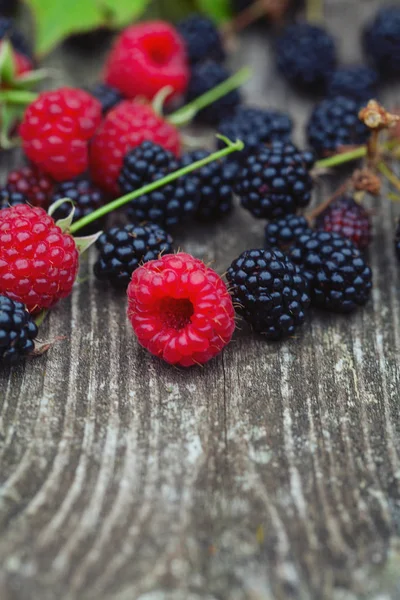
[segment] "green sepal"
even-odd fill
[[[152,107],[155,113],[160,116],[163,116],[164,112],[164,106],[168,97],[173,93],[174,89],[172,86],[168,85],[160,89],[154,97],[152,101]]]
[[[0,50],[0,81],[1,85],[5,84],[9,87],[14,82],[16,75],[16,66],[11,43],[8,39],[3,39]]]
[[[29,91],[44,80],[50,77],[49,70],[45,69],[39,69],[27,72],[15,78],[13,82],[13,88],[19,90],[25,90]]]
[[[53,216],[53,215],[59,207],[67,202],[71,205],[71,209],[66,218],[60,219],[56,221],[56,225],[60,227],[63,232],[67,232],[70,228],[73,221],[74,216],[75,212],[75,206],[73,202],[70,198],[65,197],[56,201],[49,206],[48,212],[49,216]]]
[[[16,106],[0,105],[0,147],[3,149],[10,149],[19,146],[20,140],[18,136],[14,137],[10,137],[16,122],[22,117],[23,111],[20,106]]]
[[[74,240],[80,255],[81,255],[86,251],[94,244],[95,244],[98,239],[103,232],[101,231],[100,231],[88,236],[76,237],[74,237]]]

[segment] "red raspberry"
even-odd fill
[[[28,57],[25,56],[19,53],[14,50],[14,56],[16,68],[16,72],[18,76],[20,76],[31,71],[32,69],[32,64]]]
[[[201,261],[186,253],[166,254],[157,260],[150,261],[134,271],[128,290],[128,315],[139,343],[153,354],[170,363],[186,367],[207,362],[221,351],[231,339],[235,326],[233,305],[225,284],[215,271],[209,268]]]
[[[24,194],[32,205],[47,209],[54,188],[55,182],[47,175],[43,173],[34,166],[26,166],[10,172],[7,179],[7,185],[10,190]]]
[[[187,87],[189,79],[189,70],[184,42],[173,26],[162,21],[155,21],[129,27],[120,34],[110,54],[105,71],[105,82],[118,89],[125,96],[129,98],[141,96],[151,100],[159,90],[166,86],[171,86],[174,91],[170,97],[184,93]]]
[[[70,294],[77,274],[79,257],[75,242],[71,235],[62,232],[51,217],[43,209],[23,204],[0,211],[0,293],[25,304],[30,313],[36,313],[46,308],[52,307],[60,299]]]
[[[90,147],[90,170],[93,181],[110,194],[119,194],[117,180],[123,163],[123,159],[128,150],[140,145],[144,140],[150,140],[177,155],[180,153],[180,138],[178,130],[154,112],[150,105],[129,100],[122,102],[108,113],[93,138]]]
[[[360,249],[365,249],[370,243],[372,238],[371,223],[369,215],[365,208],[350,197],[346,196],[342,196],[330,204],[316,219],[316,229],[323,230],[329,232],[335,232],[349,239]]]
[[[93,135],[101,121],[101,105],[96,99],[84,91],[79,89],[64,87],[56,90],[43,92],[26,110],[20,129],[23,149],[30,160],[42,170],[58,181],[62,181],[73,178],[87,170],[88,164],[88,141]]]

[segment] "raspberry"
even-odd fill
[[[379,75],[375,70],[365,66],[351,66],[349,67],[343,67],[336,70],[329,79],[327,89],[327,96],[331,97],[342,96],[353,99],[357,102],[362,103],[366,102],[371,99],[376,97]]]
[[[7,208],[11,206],[15,206],[19,204],[27,204],[28,200],[26,196],[20,192],[14,191],[8,186],[4,186],[6,187],[0,188],[0,210]]]
[[[307,132],[309,144],[314,149],[318,156],[327,156],[337,152],[343,147],[363,144],[367,140],[369,133],[368,128],[358,119],[359,105],[355,100],[339,96],[338,97],[326,99],[317,104],[312,113],[307,126]]]
[[[119,90],[123,95],[129,98],[141,96],[150,100],[155,96],[160,89],[170,85],[173,90],[172,96],[180,95],[185,92],[189,78],[189,72],[184,42],[172,25],[162,21],[153,21],[131,26],[124,30],[117,39],[108,59],[105,70],[105,82]]]
[[[7,364],[15,364],[34,350],[34,340],[37,334],[38,329],[31,316],[22,303],[14,301],[4,295],[0,295],[0,363]]]
[[[0,40],[5,38],[9,39],[12,45],[14,50],[19,54],[29,59],[30,65],[33,61],[33,56],[32,51],[27,41],[22,33],[16,28],[15,21],[12,19],[4,17],[0,17]],[[0,11],[3,14],[1,10]]]
[[[202,15],[194,13],[179,23],[177,27],[178,31],[185,42],[189,61],[192,65],[210,59],[218,62],[225,60],[225,53],[221,37],[217,27],[212,20]]]
[[[246,251],[235,260],[227,271],[227,278],[230,285],[230,292],[238,312],[249,323],[255,331],[264,335],[268,339],[277,340],[294,334],[297,327],[303,324],[310,301],[307,291],[307,282],[295,265],[287,259],[279,249],[256,249]]]
[[[36,313],[43,309],[52,307],[60,299],[70,295],[78,269],[78,253],[74,240],[69,234],[63,233],[53,220],[43,209],[22,204],[0,211],[0,293],[25,304],[29,312]]]
[[[102,82],[98,82],[90,87],[88,87],[86,91],[96,98],[100,102],[102,109],[102,114],[105,115],[113,108],[123,100],[124,98],[118,90]]]
[[[347,313],[366,303],[370,295],[372,284],[372,275],[371,270],[364,260],[359,250],[347,239],[336,233],[330,232],[313,231],[302,234],[290,252],[289,257],[292,261],[301,266],[303,272],[309,282],[312,302],[317,306],[333,311]]]
[[[331,232],[335,232],[352,241],[354,245],[360,249],[364,249],[371,243],[371,223],[369,215],[365,208],[349,196],[343,196],[332,202],[316,219],[316,229]]]
[[[37,99],[26,110],[20,129],[23,149],[28,157],[35,165],[58,181],[62,181],[73,178],[88,169],[88,142],[101,122],[101,105],[97,100],[82,90],[65,87],[52,91],[42,92]]]
[[[88,179],[82,179],[78,180],[66,181],[57,185],[51,199],[51,203],[64,198],[68,198],[73,201],[75,208],[73,221],[76,221],[93,212],[102,206],[105,202],[105,197],[102,191],[91,183]],[[55,221],[68,217],[71,210],[71,203],[65,202],[54,212],[53,217]],[[99,230],[101,223],[97,221],[81,230],[82,234],[87,235]]]
[[[8,174],[7,183],[7,187],[12,191],[18,192],[26,196],[30,204],[46,209],[47,210],[55,183],[50,177],[32,165],[23,167],[20,169],[12,171]]]
[[[278,247],[282,249],[286,249],[294,244],[302,234],[310,230],[309,224],[306,218],[300,215],[291,214],[278,220],[274,220],[267,224],[265,228],[265,239],[266,247]]]
[[[335,42],[325,29],[306,23],[289,25],[278,39],[276,46],[277,64],[280,71],[289,82],[300,88],[311,91],[323,89],[329,76],[335,69],[337,60],[336,55]]]
[[[387,6],[381,8],[377,13],[374,20],[368,24],[365,30],[363,38],[364,46],[365,51],[380,73],[389,76],[398,76],[400,73],[400,6]]]
[[[225,67],[214,61],[208,61],[193,66],[186,97],[187,102],[190,102],[223,82],[232,75]],[[198,112],[195,118],[196,121],[211,125],[216,125],[224,118],[229,115],[233,115],[234,111],[241,101],[241,96],[238,90],[235,89]]]
[[[310,202],[313,183],[308,171],[307,163],[309,156],[305,162],[303,154],[292,144],[276,141],[269,146],[259,146],[257,150],[242,162],[242,167],[238,172],[235,189],[242,202],[243,207],[250,211],[256,218],[275,219],[287,214],[294,213],[298,208],[306,206]]]
[[[103,189],[112,194],[118,194],[119,190],[117,180],[121,170],[124,156],[129,150],[138,146],[145,140],[150,140],[177,155],[180,153],[180,138],[178,130],[173,126],[156,114],[151,106],[132,101],[123,101],[108,113],[92,140],[90,148],[90,170],[93,180]]]
[[[139,222],[148,221],[169,227],[177,224],[192,215],[197,206],[199,198],[197,187],[197,181],[191,177],[183,177],[163,187],[131,201],[127,207],[127,213],[132,221]],[[118,182],[120,188],[123,194],[129,193],[143,186],[161,178],[179,168],[179,163],[172,154],[160,146],[150,141],[145,141],[139,146],[129,151],[125,158]]]
[[[395,248],[396,254],[399,260],[400,260],[400,221],[399,219],[397,226],[395,234]]]
[[[97,241],[96,246],[99,251],[99,257],[94,266],[94,273],[99,280],[106,280],[116,287],[126,288],[131,280],[132,274],[140,265],[156,259],[162,254],[172,252],[172,238],[162,229],[158,225],[151,224],[140,226],[129,224],[122,227],[114,227],[103,233]]]

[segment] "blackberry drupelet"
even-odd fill
[[[374,69],[364,66],[351,66],[339,68],[333,73],[328,82],[327,89],[327,96],[332,97],[343,96],[354,100],[360,103],[366,103],[367,101],[376,97],[379,80],[379,75]]]
[[[250,211],[256,218],[272,219],[279,218],[284,215],[296,212],[298,208],[304,207],[310,202],[313,183],[302,153],[293,144],[276,141],[269,146],[260,146],[250,155],[243,160],[236,179],[235,191],[240,198],[243,207]]]
[[[307,91],[323,90],[330,75],[334,71],[337,62],[335,44],[334,40],[323,28],[306,23],[288,25],[277,41],[276,48],[277,66],[284,77],[292,84]]]
[[[189,83],[186,95],[186,101],[188,103],[220,84],[230,77],[231,73],[225,67],[214,61],[208,61],[193,66]],[[198,112],[195,119],[199,122],[214,126],[218,124],[223,118],[233,114],[238,105],[242,102],[240,93],[237,89],[230,92],[223,97],[204,108]]]
[[[180,178],[174,182],[130,202],[127,206],[127,213],[132,222],[139,223],[147,221],[168,227],[173,226],[193,215],[199,202],[199,195],[195,178],[186,176]],[[161,178],[179,168],[179,163],[173,154],[151,141],[146,141],[129,151],[125,157],[118,181],[121,192],[125,194]]]
[[[18,29],[13,19],[0,16],[0,40],[7,38],[9,39],[14,49],[21,54],[33,61],[33,55],[32,50],[30,46],[22,33]]]
[[[294,334],[297,327],[303,324],[310,301],[307,289],[307,282],[297,267],[278,249],[258,249],[246,251],[232,263],[227,272],[230,293],[237,311],[252,327],[255,331],[264,335],[270,340],[277,340]]]
[[[363,41],[365,51],[368,56],[382,75],[389,76],[398,76],[400,73],[400,6],[393,6],[382,7],[377,13],[374,20],[368,24],[364,32]]]
[[[222,40],[218,29],[212,20],[202,15],[196,13],[189,16],[178,24],[177,28],[185,43],[189,61],[192,65],[210,59],[221,63],[225,58],[225,53]]]
[[[395,248],[396,254],[400,262],[400,218],[397,225],[397,228],[395,234]]]
[[[326,99],[316,105],[312,113],[307,126],[307,133],[309,144],[315,151],[317,155],[321,157],[328,156],[335,153],[342,147],[358,145],[365,143],[369,135],[369,129],[358,119],[358,114],[360,106],[356,101],[339,95],[338,97]]]
[[[310,226],[306,218],[300,215],[292,214],[277,220],[274,220],[268,223],[265,228],[265,241],[266,247],[278,247],[282,249],[286,249],[294,244],[300,236],[304,233],[311,230]]]
[[[96,98],[101,104],[102,108],[102,114],[104,115],[111,110],[115,106],[124,99],[121,93],[117,89],[110,86],[106,84],[101,82],[97,82],[91,86],[86,89],[86,91]]]
[[[304,233],[298,240],[289,253],[289,257],[292,261],[300,266],[310,285],[311,300],[316,306],[336,312],[347,313],[366,303],[370,295],[372,284],[372,275],[371,270],[364,260],[359,250],[347,239],[336,233],[316,231]]]
[[[28,204],[29,202],[27,197],[23,194],[17,191],[10,189],[10,187],[6,185],[0,189],[0,210],[6,208],[20,204]]]
[[[346,238],[350,239],[357,248],[362,249],[367,248],[371,241],[372,235],[372,231],[371,221],[368,213],[364,207],[349,196],[342,196],[331,203],[316,219],[316,229],[331,232],[335,232]]]
[[[86,179],[74,179],[76,180],[65,181],[58,184],[55,188],[51,199],[51,203],[55,202],[63,198],[69,198],[74,203],[75,211],[73,221],[76,221],[90,214],[102,206],[105,202],[105,197],[103,192],[90,181]],[[57,209],[53,215],[54,220],[66,218],[69,214],[71,210],[71,204],[66,202]],[[99,222],[98,221],[82,229],[83,236],[99,230]]]
[[[99,257],[94,266],[94,273],[98,279],[108,281],[115,287],[126,288],[130,282],[133,271],[142,264],[158,258],[161,253],[172,253],[172,239],[163,229],[152,223],[142,226],[128,224],[123,227],[114,227],[103,233],[97,241],[96,246],[99,251]]]
[[[4,295],[0,295],[0,362],[4,364],[15,364],[34,350],[34,340],[37,334],[38,328],[23,303],[12,300]]]

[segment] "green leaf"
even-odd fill
[[[116,28],[123,27],[131,23],[142,15],[152,0],[100,0],[100,3],[103,9],[103,13],[107,15],[109,25]]]
[[[223,22],[227,21],[232,18],[232,4],[231,0],[197,0],[199,10],[206,14],[217,22]]]

